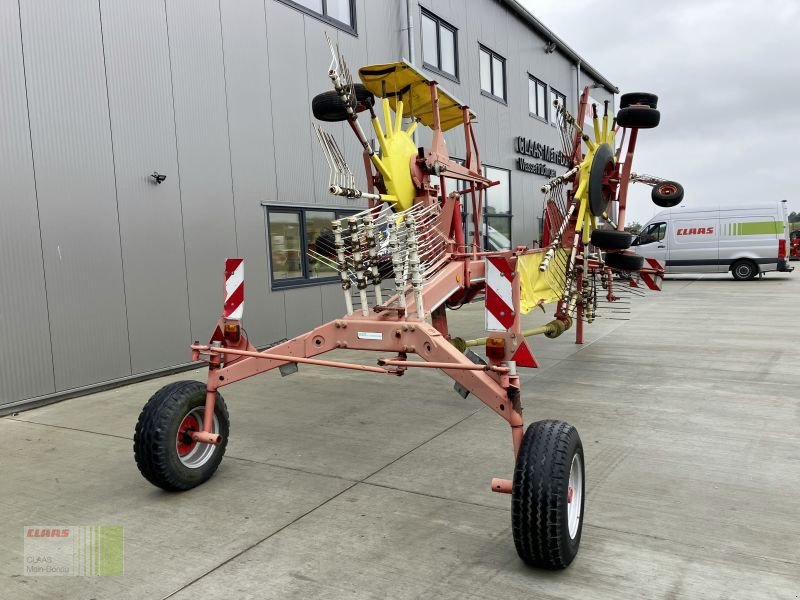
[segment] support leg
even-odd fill
[[[449,339],[449,335],[446,312],[446,308],[444,303],[432,311],[431,315],[433,327],[447,339]]]

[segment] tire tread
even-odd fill
[[[580,538],[580,528],[574,549],[564,542],[564,530],[568,528],[567,507],[562,497],[564,488],[568,483],[572,457],[570,447],[577,440],[576,452],[580,447],[580,439],[574,427],[562,421],[547,420],[533,423],[525,433],[517,461],[512,492],[512,531],[517,551],[521,559],[529,565],[550,569],[563,569],[571,563],[575,556]]]
[[[217,450],[206,465],[202,466],[203,476],[199,481],[188,481],[173,469],[169,456],[174,440],[169,438],[168,431],[171,423],[182,418],[183,403],[191,396],[199,393],[205,396],[206,384],[196,381],[179,381],[167,385],[158,390],[148,401],[139,415],[134,434],[134,455],[138,469],[145,478],[154,485],[168,491],[184,491],[202,483],[214,473],[223,457],[227,443],[227,432]],[[229,422],[228,408],[218,391],[215,406],[218,419]]]

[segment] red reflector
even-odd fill
[[[778,258],[786,258],[786,240],[784,239],[780,239],[779,242],[778,254]]]

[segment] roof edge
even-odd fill
[[[575,51],[565,42],[551,30],[547,27],[516,0],[501,0],[502,3],[506,5],[536,31],[548,40],[556,45],[556,50],[574,61],[579,62],[581,70],[590,75],[596,82],[601,84],[610,92],[615,94],[619,93],[619,88],[612,83],[599,72],[589,64]]]

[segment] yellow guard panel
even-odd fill
[[[365,87],[377,97],[385,97],[389,100],[392,110],[396,111],[397,100],[401,100],[402,117],[409,118],[416,117],[423,125],[433,128],[433,115],[429,84],[431,80],[404,60],[394,63],[366,66],[359,69],[359,75]],[[439,87],[438,91],[440,120],[442,132],[463,124],[462,110],[463,103]],[[470,110],[471,120],[477,116]]]
[[[537,252],[519,256],[516,265],[516,269],[520,276],[520,311],[525,315],[541,304],[556,302],[562,298],[565,281],[565,271],[555,268],[559,264],[566,264],[570,251],[566,248],[558,248],[553,260],[550,274],[539,271],[539,266],[545,256],[545,252]]]

